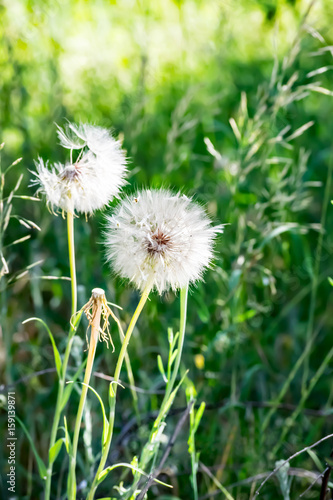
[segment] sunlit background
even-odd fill
[[[88,122],[112,129],[127,151],[130,171],[126,194],[141,186],[167,187],[184,192],[205,205],[214,223],[227,223],[224,234],[218,237],[214,267],[206,273],[204,282],[191,289],[186,340],[182,368],[197,389],[197,404],[204,400],[208,404],[195,439],[199,458],[198,480],[199,498],[226,498],[212,478],[201,466],[201,462],[236,500],[249,499],[264,477],[258,475],[273,469],[276,461],[287,457],[329,434],[332,429],[332,368],[330,354],[332,343],[332,237],[333,231],[331,178],[333,123],[332,75],[333,3],[329,0],[315,1],[306,17],[310,2],[291,0],[157,0],[85,1],[1,0],[0,11],[0,134],[2,170],[22,156],[6,177],[3,198],[7,197],[23,173],[18,195],[34,196],[30,173],[38,156],[53,163],[66,160],[66,152],[58,144],[55,123]],[[54,333],[60,352],[64,352],[70,312],[70,283],[62,278],[69,276],[65,220],[50,214],[44,202],[16,198],[7,229],[1,220],[1,249],[10,272],[1,278],[1,383],[16,388],[18,414],[30,431],[41,456],[46,457],[57,382],[54,370],[51,346],[44,330],[33,323],[21,325],[28,316],[43,317]],[[112,461],[131,461],[141,450],[151,426],[151,413],[159,407],[163,382],[155,356],[167,357],[167,327],[178,328],[179,297],[169,293],[162,297],[154,294],[141,317],[129,348],[136,385],[144,391],[138,394],[141,422],[138,426],[129,390],[120,393]],[[109,300],[122,306],[121,320],[127,324],[139,298],[132,286],[113,276],[103,256],[103,213],[98,213],[87,221],[77,218],[76,233],[79,306],[86,303],[93,287],[104,287]],[[265,485],[259,498],[297,498],[324,469],[331,447],[329,441],[291,461],[290,484],[283,489],[283,479],[274,478]],[[193,498],[191,460],[187,451],[188,429],[185,425],[172,448],[161,478],[173,485],[172,493],[155,484],[147,498]],[[91,478],[99,447],[102,419],[97,401],[91,399],[85,418],[84,446],[80,449],[79,480]],[[24,432],[18,437],[18,499],[42,498],[43,486]],[[102,345],[98,347],[95,371],[113,375],[115,356]],[[130,480],[130,474],[114,473],[99,490],[100,497],[121,498],[113,486]],[[186,405],[185,390],[180,390],[165,431],[167,441]],[[55,466],[58,483],[52,498],[62,498],[66,490],[65,451]],[[77,365],[85,354],[85,330],[82,326],[72,362]],[[108,382],[95,376],[94,384],[107,402]],[[73,424],[79,396],[75,393],[68,410],[69,426]],[[3,456],[1,498],[7,498],[6,462]],[[320,480],[302,497],[319,498]],[[37,224],[40,230],[20,223],[20,216]],[[9,247],[9,243],[26,236],[31,238]],[[119,352],[116,328],[112,325],[115,344]],[[303,354],[308,342],[312,342],[309,356]],[[121,429],[134,419],[125,436]],[[6,414],[1,412],[1,426],[6,424]]]

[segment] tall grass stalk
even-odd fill
[[[333,347],[332,347],[320,365],[318,369],[310,381],[309,385],[304,392],[299,403],[294,411],[290,417],[286,422],[281,434],[280,438],[278,442],[272,451],[272,454],[275,455],[278,451],[285,440],[287,434],[289,430],[292,426],[303,408],[306,401],[309,396],[320,378],[323,374],[325,369],[330,362],[333,356]]]
[[[307,354],[305,358],[302,382],[302,395],[308,393],[306,385],[309,374],[309,365],[310,351],[307,347],[312,344],[314,318],[317,295],[319,280],[320,264],[321,260],[326,220],[327,210],[329,204],[333,167],[333,153],[329,162],[326,184],[324,195],[322,211],[320,224],[321,230],[319,234],[315,257],[315,261],[312,284],[310,306],[308,323],[306,337],[306,345]]]
[[[68,362],[71,350],[76,329],[72,324],[72,322],[76,314],[77,304],[77,296],[76,273],[75,256],[74,233],[74,217],[73,213],[69,212],[67,214],[67,222],[68,244],[70,270],[71,284],[72,306],[71,311],[72,315],[68,341],[66,347],[62,367],[61,376],[59,379],[58,391],[54,417],[51,430],[51,434],[49,448],[50,451],[55,444],[61,415],[62,411],[64,391],[65,385]],[[47,472],[45,492],[45,500],[49,500],[50,498],[52,473],[53,469],[53,460],[49,457]]]
[[[103,445],[102,454],[99,465],[90,490],[87,497],[87,500],[93,500],[98,484],[102,481],[98,478],[103,471],[107,460],[111,444],[113,433],[115,414],[117,387],[120,381],[120,375],[127,348],[133,331],[142,310],[147,300],[153,284],[153,280],[149,280],[143,292],[138,305],[133,315],[125,335],[117,362],[114,376],[114,380],[110,385],[110,408],[108,430],[105,442]],[[115,387],[111,387],[113,383]]]

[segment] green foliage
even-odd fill
[[[5,385],[16,384],[17,410],[34,446],[38,463],[32,461],[24,431],[17,439],[21,467],[17,496],[35,498],[41,497],[44,483],[36,478],[49,458],[54,462],[54,485],[59,484],[59,495],[65,493],[66,448],[69,455],[78,396],[70,383],[64,389],[61,407],[66,410],[64,437],[58,438],[49,455],[47,446],[57,391],[58,375],[69,336],[70,290],[65,221],[48,213],[44,202],[36,203],[33,189],[28,187],[33,161],[39,155],[54,162],[63,160],[56,141],[54,122],[87,121],[114,128],[128,152],[130,175],[127,193],[139,185],[167,186],[182,191],[205,204],[215,223],[227,223],[216,249],[214,268],[205,274],[205,281],[189,292],[188,318],[181,373],[188,369],[197,393],[191,429],[195,429],[195,458],[208,468],[195,470],[199,498],[225,487],[232,498],[249,499],[261,482],[257,475],[274,469],[275,463],[330,433],[333,395],[331,385],[332,327],[332,205],[324,206],[332,146],[332,1],[317,0],[305,23],[301,20],[307,6],[302,1],[206,2],[200,0],[129,2],[87,2],[71,0],[64,5],[36,0],[6,0],[0,7],[1,38],[0,43],[0,142],[6,143],[1,152],[0,273],[1,328],[0,345],[1,374]],[[186,401],[183,391],[173,389],[165,409],[169,416],[159,424],[152,447],[151,431],[177,356],[179,299],[170,293],[163,297],[152,296],[135,330],[129,348],[140,414],[137,419],[125,369],[120,380],[126,388],[118,397],[111,463],[126,464],[113,470],[99,487],[99,496],[125,498],[135,478],[143,485],[151,465],[158,465],[163,447],[175,428]],[[87,221],[76,219],[76,236],[79,308],[88,301],[92,287],[105,287],[108,299],[122,307],[119,314],[122,325],[128,324],[138,297],[128,284],[111,275],[101,253],[103,214],[98,214]],[[320,472],[331,449],[329,439],[316,447],[317,463],[305,453],[291,460],[289,474],[301,470],[291,481],[284,468],[261,489],[259,498],[296,498],[310,486],[309,474]],[[187,450],[188,429],[182,428],[159,479],[174,486],[172,498],[193,498],[190,478],[193,472]],[[91,397],[93,466],[80,447],[77,474],[79,488],[94,477],[104,422],[98,401]],[[114,373],[116,356],[99,345],[92,385],[105,403],[113,395],[109,379]],[[68,376],[73,383],[82,381],[84,340],[70,360]],[[153,485],[148,498],[169,498],[170,494],[162,485]],[[51,341],[41,325],[21,322],[34,315],[50,327]],[[306,498],[319,498],[319,485],[314,483]],[[207,404],[199,427],[194,423],[203,402]],[[84,339],[87,326],[84,319],[76,334]],[[128,468],[134,456],[141,457],[137,470]],[[2,412],[0,426],[6,427],[6,412]],[[0,485],[1,497],[6,496],[4,479]],[[120,349],[120,340],[115,341],[116,354]],[[5,456],[0,467],[6,474]],[[319,235],[323,240],[318,253]]]
[[[276,462],[275,466],[278,467],[283,463],[283,464],[279,469],[277,473],[277,476],[280,486],[283,497],[283,500],[290,500],[291,479],[293,478],[288,477],[288,471],[290,467],[290,465],[287,461],[285,464],[283,460]]]

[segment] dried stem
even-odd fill
[[[68,500],[75,500],[76,496],[76,478],[75,474],[78,442],[83,412],[91,376],[96,349],[100,334],[100,327],[103,303],[106,302],[104,290],[97,288],[92,291],[92,295],[91,299],[92,303],[92,312],[90,324],[91,328],[91,334],[90,338],[88,356],[82,390],[79,405],[77,416],[75,424],[73,441],[70,459],[70,469],[68,479]]]

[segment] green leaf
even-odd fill
[[[180,498],[175,496],[163,495],[164,496],[159,496],[159,500],[181,500]]]
[[[205,402],[202,402],[199,408],[196,413],[193,428],[193,433],[197,433],[196,432],[199,425],[205,409]]]
[[[234,269],[231,274],[228,285],[228,290],[230,293],[234,291],[238,285],[239,284],[242,273],[242,270],[240,269]]]
[[[63,393],[61,404],[61,411],[63,410],[67,403],[74,386],[75,382],[82,372],[84,368],[87,361],[87,359],[85,359],[80,366],[77,371],[74,375],[73,379],[71,381],[72,383],[67,385]]]
[[[324,468],[320,460],[314,450],[308,449],[310,450],[307,450],[308,455],[310,456],[315,464],[319,471],[322,471]]]
[[[49,452],[49,463],[52,464],[56,459],[61,449],[62,445],[65,441],[65,439],[60,437],[50,449]]]
[[[178,353],[178,349],[174,349],[176,350],[173,352],[171,357],[170,358],[170,368],[171,368],[174,361]]]
[[[236,202],[237,206],[238,204],[243,205],[253,205],[257,202],[258,198],[255,194],[251,193],[238,193],[234,195],[234,201]]]
[[[125,467],[131,469],[131,470],[139,473],[147,477],[150,477],[145,472],[140,469],[139,468],[127,463],[119,463],[109,467],[103,470],[99,475],[97,479],[99,485],[103,481],[109,473],[110,472],[116,468],[121,467]],[[172,488],[172,485],[170,485],[159,480],[155,478],[154,479],[155,482],[169,488]]]
[[[253,309],[251,309],[249,310],[236,316],[233,321],[235,322],[233,323],[241,323],[253,317],[257,314],[257,311]]]
[[[159,370],[162,376],[165,383],[169,382],[168,381],[164,370],[163,363],[161,356],[158,354],[157,358],[157,362]]]
[[[192,381],[188,378],[186,378],[186,388],[185,392],[186,396],[186,399],[188,403],[194,400],[197,395],[197,393],[194,385]]]
[[[42,319],[36,317],[32,317],[22,322],[22,324],[26,324],[26,323],[34,320],[39,322],[43,324],[47,331],[51,341],[53,349],[55,361],[55,364],[58,376],[60,379],[62,365],[61,358],[58,350],[56,346],[54,338],[50,330],[47,325]]]
[[[264,239],[260,245],[259,250],[263,248],[269,241],[273,239],[277,236],[283,233],[288,232],[295,230],[299,230],[302,228],[296,223],[286,223],[288,224],[283,224],[278,227],[274,228]]]
[[[36,459],[37,464],[39,472],[39,474],[42,480],[46,480],[47,472],[46,466],[45,465],[43,461],[39,455],[37,451],[32,438],[25,425],[17,415],[15,417],[16,421],[17,420],[28,439],[35,457]]]
[[[122,388],[125,389],[125,387],[118,381],[112,381],[109,386],[109,397],[111,401],[115,396],[115,391],[113,389],[112,384],[114,384],[118,385]]]
[[[196,311],[200,319],[203,323],[208,323],[210,319],[210,313],[208,308],[206,304],[202,298],[198,295],[194,295],[197,306]]]
[[[168,329],[168,341],[170,346],[172,345],[174,336],[173,334],[173,330],[170,326]]]
[[[81,318],[83,313],[83,309],[81,309],[81,310],[77,312],[73,321],[73,317],[71,320],[71,324],[73,335],[75,333],[78,327],[81,320]]]
[[[173,351],[178,340],[179,336],[179,330],[174,337],[173,340],[173,341],[171,345],[171,349],[169,350]]]
[[[108,431],[108,427],[109,425],[108,421],[106,417],[105,408],[102,400],[96,390],[89,385],[84,383],[81,384],[84,385],[88,387],[96,396],[101,406],[103,417],[103,425],[102,442],[102,446],[103,448],[106,442],[106,439]]]
[[[65,440],[65,444],[66,450],[69,456],[71,453],[71,442],[70,437],[68,432],[67,421],[66,416],[64,416],[64,422]]]
[[[333,286],[333,280],[330,276],[328,279],[328,280],[331,286]]]
[[[178,391],[183,382],[187,375],[189,370],[187,370],[184,374],[177,386],[175,388],[170,395],[169,399],[166,402],[164,408],[163,414],[160,413],[160,422],[168,412]]]

